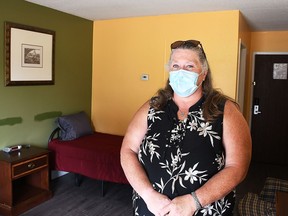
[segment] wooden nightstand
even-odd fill
[[[52,193],[49,188],[49,151],[45,149],[36,147],[30,147],[28,148],[23,148],[19,151],[8,153],[1,151],[0,152],[0,214],[12,216],[18,215],[43,202],[51,198],[52,197]]]

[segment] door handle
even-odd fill
[[[253,110],[254,115],[257,115],[261,113],[261,111],[259,111],[259,105],[254,105],[254,112]]]

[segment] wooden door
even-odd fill
[[[255,54],[254,67],[254,80],[251,129],[252,141],[252,161],[280,165],[288,165],[288,88],[287,72],[288,60],[288,53],[282,54]]]

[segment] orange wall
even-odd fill
[[[93,43],[92,120],[97,131],[118,134],[124,134],[128,124],[136,110],[160,88],[164,86],[168,76],[165,66],[170,52],[169,45],[176,40],[197,39],[201,41],[203,45],[211,66],[215,86],[220,88],[231,97],[235,96],[237,72],[237,66],[239,27],[239,11],[209,12],[186,14],[131,18],[100,21],[94,21]],[[141,81],[140,77],[142,73],[149,74],[149,81]]]
[[[255,52],[287,52],[288,50],[288,31],[272,31],[270,32],[252,32],[251,45],[251,49],[252,53]]]
[[[251,34],[251,30],[244,17],[240,12],[239,15],[239,39],[240,37],[242,42],[249,51],[250,49]]]

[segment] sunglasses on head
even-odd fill
[[[171,44],[171,51],[172,49],[183,48],[189,48],[187,49],[194,47],[198,47],[199,45],[203,53],[205,58],[206,58],[206,54],[205,53],[202,45],[200,41],[196,40],[188,40],[184,41],[176,41]]]

